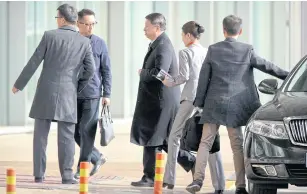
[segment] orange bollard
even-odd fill
[[[156,160],[155,173],[154,190],[154,194],[162,194],[163,186],[164,169],[164,154],[162,153],[157,153],[156,156]]]
[[[6,194],[16,194],[16,174],[14,169],[10,168],[11,169],[7,169],[6,184]]]
[[[88,187],[89,171],[89,162],[81,162],[80,165],[80,190],[79,194],[88,194]]]

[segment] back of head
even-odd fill
[[[228,16],[223,19],[223,28],[226,33],[230,36],[235,36],[239,34],[241,30],[242,26],[242,19],[237,16],[233,15],[230,15]]]
[[[58,9],[57,9],[61,17],[62,16],[65,20],[66,22],[72,24],[76,24],[78,17],[78,13],[76,8],[68,4],[64,4],[60,6],[59,5]]]
[[[160,13],[152,13],[148,15],[145,18],[150,21],[152,25],[156,25],[160,27],[161,31],[165,31],[166,29],[166,20],[164,16]]]
[[[198,22],[192,21],[190,21],[186,23],[182,26],[182,30],[184,34],[186,34],[190,33],[194,38],[199,39],[202,33],[206,32],[205,31],[204,27],[197,23]]]

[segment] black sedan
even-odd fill
[[[245,168],[248,181],[248,185],[250,194],[276,194],[278,188],[288,188],[289,184],[297,186],[307,186],[307,56],[304,56],[294,68],[280,87],[278,87],[278,82],[274,79],[268,79],[264,80],[259,84],[258,88],[260,92],[274,95],[273,100],[260,107],[253,115],[250,119],[246,127],[244,146]]]

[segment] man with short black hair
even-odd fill
[[[29,116],[35,119],[34,129],[33,152],[33,163],[35,182],[43,182],[45,178],[46,162],[46,153],[47,143],[51,122],[55,120],[58,124],[58,154],[59,166],[63,184],[76,184],[79,182],[73,178],[73,172],[72,167],[74,163],[75,145],[74,139],[75,125],[77,122],[77,93],[80,93],[85,87],[94,74],[94,62],[91,45],[89,40],[78,33],[75,26],[78,16],[75,8],[67,4],[62,4],[57,10],[57,18],[58,29],[45,32],[37,48],[15,83],[12,90],[15,93],[24,88],[42,61],[44,62],[40,78],[39,78],[35,95]],[[81,67],[84,71],[78,80],[78,74]]]
[[[261,105],[254,79],[253,70],[255,68],[263,72],[284,80],[288,75],[288,73],[272,63],[256,55],[252,45],[239,42],[237,39],[242,32],[242,19],[233,15],[224,18],[223,23],[223,28],[225,40],[209,46],[208,52],[200,73],[196,97],[194,102],[194,106],[203,109],[202,116],[199,123],[203,125],[203,130],[202,137],[197,154],[195,169],[194,180],[191,184],[187,186],[187,190],[192,193],[200,191],[205,177],[205,171],[210,150],[212,146],[220,125],[226,126],[233,154],[236,177],[236,194],[247,194],[245,179],[245,170],[243,154],[243,141],[242,126],[245,126],[248,120],[252,115]]]
[[[101,96],[102,98],[102,106],[107,106],[110,104],[111,86],[112,77],[111,76],[111,66],[107,47],[105,41],[99,37],[93,34],[93,30],[96,24],[95,13],[89,9],[83,9],[78,12],[78,26],[80,33],[91,41],[96,68],[93,79],[91,79],[88,85],[82,92],[78,94],[78,102],[77,104],[78,120],[75,133],[75,141],[80,147],[80,154],[77,171],[74,177],[78,179],[80,176],[80,162],[90,162],[94,165],[90,174],[90,176],[94,175],[106,161],[105,157],[100,153],[98,149],[94,147],[94,143],[96,134],[99,110],[99,104]]]

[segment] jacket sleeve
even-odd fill
[[[85,56],[83,62],[83,72],[82,76],[79,80],[78,87],[78,92],[80,93],[87,85],[92,78],[93,78],[95,69],[95,63],[92,51],[92,46],[91,48],[90,42],[89,42],[87,47]]]
[[[33,75],[43,60],[44,59],[47,48],[47,43],[46,32],[45,32],[38,46],[30,59],[27,64],[23,69],[21,73],[16,81],[14,85],[14,87],[20,90],[23,90],[26,85]]]
[[[171,87],[180,85],[184,83],[188,80],[189,80],[190,72],[189,74],[190,70],[189,59],[187,52],[183,50],[182,49],[179,53],[179,75],[174,77],[173,76],[173,81],[170,81],[166,80]]]
[[[153,81],[160,81],[153,76],[155,76],[159,73],[161,69],[162,69],[167,72],[168,72],[172,61],[173,55],[172,51],[171,50],[168,46],[169,45],[161,44],[156,47],[156,49],[155,64],[153,68],[147,69],[142,69],[140,75],[140,81],[148,82]]]
[[[111,67],[110,60],[107,47],[104,41],[103,44],[103,49],[102,54],[100,58],[100,65],[102,80],[103,92],[102,96],[108,98],[111,96],[112,77],[111,71]]]
[[[289,72],[282,69],[270,62],[258,56],[255,52],[253,48],[252,48],[250,53],[251,57],[250,62],[252,67],[253,67],[265,73],[267,73],[275,77],[279,78],[283,80],[288,76]]]
[[[209,46],[207,54],[202,66],[199,77],[197,89],[196,96],[194,103],[194,106],[197,107],[203,107],[207,91],[208,86],[210,81],[212,69],[210,61],[210,56],[211,50]]]

